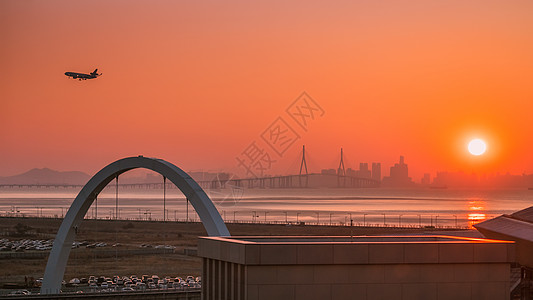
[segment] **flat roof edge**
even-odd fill
[[[300,244],[382,244],[457,244],[490,243],[511,244],[515,242],[511,241],[481,238],[462,237],[442,235],[408,235],[368,236],[365,235],[361,236],[272,236],[242,236],[220,237],[198,237],[201,239],[247,245],[262,245],[285,244],[289,245]]]

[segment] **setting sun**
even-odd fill
[[[470,141],[468,145],[468,150],[470,153],[471,154],[477,156],[481,155],[485,153],[487,148],[486,144],[483,140],[479,139],[474,139]]]

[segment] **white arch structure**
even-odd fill
[[[83,220],[88,210],[93,202],[106,185],[119,175],[127,171],[138,168],[145,168],[156,172],[164,176],[178,187],[189,200],[198,214],[209,236],[231,236],[223,220],[211,200],[199,185],[185,172],[173,164],[161,159],[140,156],[121,159],[106,166],[90,179],[76,197],[65,216],[56,236],[46,267],[40,294],[58,294],[60,290],[67,262],[76,233],[76,229]]]

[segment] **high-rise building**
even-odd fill
[[[385,186],[402,187],[408,186],[412,186],[413,184],[410,177],[408,177],[408,165],[404,161],[404,157],[400,155],[400,159],[399,163],[394,164],[394,166],[390,167],[390,177],[383,177],[383,183]]]
[[[357,173],[358,176],[356,177],[363,178],[371,178],[371,173],[368,167],[368,163],[360,163],[359,169]]]
[[[377,181],[381,181],[381,163],[372,163],[372,179],[373,179]]]
[[[400,156],[400,162],[395,164],[394,166],[390,167],[390,175],[391,179],[396,180],[403,180],[408,178],[408,168],[407,164],[405,164],[403,156]]]
[[[429,173],[425,173],[422,179],[421,180],[421,184],[424,185],[430,185],[431,181],[430,175]]]
[[[357,177],[358,173],[356,172],[358,171],[351,168],[348,168],[346,171],[346,176],[355,177]]]

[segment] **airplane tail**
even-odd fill
[[[96,69],[90,74],[93,75],[98,75],[98,72],[97,74],[98,69]]]

